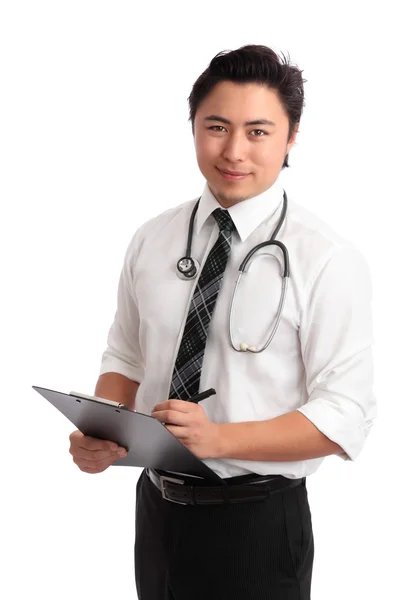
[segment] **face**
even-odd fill
[[[217,84],[199,106],[195,117],[194,128],[194,139],[198,165],[212,192],[222,207],[226,208],[260,194],[270,188],[279,176],[285,157],[290,151],[295,142],[297,130],[288,143],[289,120],[276,92],[263,85],[254,83],[243,85],[228,81],[224,81]],[[221,170],[235,171],[246,174],[240,178],[227,178],[222,175]],[[274,124],[262,123],[245,124],[260,120],[270,121]]]

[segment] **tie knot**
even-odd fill
[[[229,231],[231,232],[235,230],[235,226],[230,215],[228,211],[218,208],[213,211],[213,215],[218,224],[221,231]]]

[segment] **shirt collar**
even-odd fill
[[[263,222],[270,218],[279,206],[283,198],[283,187],[277,179],[274,184],[267,190],[256,196],[247,200],[240,202],[233,206],[227,209],[234,223],[240,238],[243,243],[255,229]],[[223,208],[217,200],[206,182],[201,198],[195,220],[195,234],[198,234],[207,220],[209,219],[216,223],[212,213],[216,208]]]

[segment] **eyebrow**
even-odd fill
[[[273,122],[269,120],[265,119],[257,119],[259,120],[248,121],[244,123],[244,126],[257,125],[266,125],[275,126],[277,125]],[[204,118],[204,121],[217,121],[230,125],[232,124],[229,120],[220,116],[216,115],[211,115]]]

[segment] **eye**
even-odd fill
[[[219,128],[222,129],[226,129],[222,126],[212,126],[207,128],[210,130],[215,130]],[[259,129],[255,129],[257,130],[252,130],[251,134],[254,131],[258,132],[262,132],[265,135],[269,135],[268,133],[263,130]],[[255,137],[264,137],[260,135],[255,135],[257,136],[252,136]]]
[[[257,129],[255,130],[252,131],[262,132],[264,135],[268,135],[268,133],[263,130]],[[263,137],[261,136],[254,136],[257,137]]]

